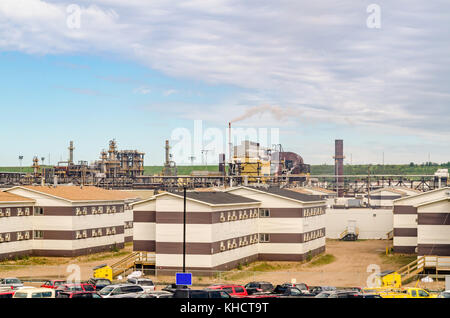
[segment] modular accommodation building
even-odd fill
[[[446,197],[431,201],[421,203],[417,205],[418,222],[417,227],[417,252],[418,256],[432,255],[441,256],[450,256],[450,189]]]
[[[186,195],[186,267],[189,271],[207,273],[214,271],[227,270],[236,266],[240,263],[250,262],[258,258],[258,213],[259,201],[223,192],[192,192],[188,191]],[[158,272],[175,272],[181,270],[183,265],[183,230],[184,200],[183,193],[171,193],[167,192],[133,204],[134,218],[134,230],[133,247],[134,251],[154,253],[156,262],[155,267]]]
[[[277,187],[247,187],[243,186],[227,190],[227,192],[248,198],[260,201],[258,221],[259,242],[258,247],[258,260],[287,261],[303,261],[309,258],[325,251],[326,229],[326,202],[321,196],[315,195],[309,195],[288,189],[284,189]]]
[[[407,197],[394,200],[393,217],[393,244],[394,252],[398,253],[413,254],[419,253],[418,239],[419,234],[418,229],[420,222],[430,223],[429,218],[432,214],[427,215],[423,212],[418,211],[426,211],[431,208],[436,209],[435,213],[439,215],[435,220],[438,224],[422,224],[423,226],[428,225],[439,225],[440,220],[440,216],[445,215],[450,212],[446,207],[445,203],[434,204],[440,200],[448,198],[450,194],[450,187],[434,190]],[[424,253],[428,247],[424,241],[422,241],[422,246],[420,253]],[[436,230],[439,230],[439,227],[432,227]],[[432,244],[440,244],[437,241]],[[433,203],[431,206],[427,203]],[[427,231],[425,226],[424,230]]]
[[[71,257],[110,250],[114,248],[124,248],[124,222],[125,206],[131,195],[118,191],[107,190],[90,186],[61,186],[18,186],[4,191],[7,193],[31,199],[33,203],[33,214],[30,218],[32,227],[30,254],[38,256],[58,256]]]
[[[25,197],[5,192],[0,192],[0,260],[3,260],[28,255],[32,249],[32,243],[33,227],[32,220],[35,203],[35,200]]]

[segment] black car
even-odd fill
[[[180,288],[175,291],[172,298],[233,298],[226,292],[221,290],[215,289],[206,289],[200,290],[186,289],[182,289]]]
[[[181,285],[172,284],[168,285],[161,290],[166,291],[173,293],[178,289],[189,289],[189,287],[185,285]]]
[[[335,291],[336,289],[336,287],[328,286],[315,286],[310,289],[310,293],[316,296],[317,295],[323,292],[328,292]]]
[[[359,292],[351,290],[346,290],[342,291],[335,291],[331,292],[329,296],[326,298],[363,298],[363,294],[359,293]],[[320,298],[319,296],[318,298]]]
[[[273,283],[262,281],[256,281],[248,283],[244,286],[247,291],[247,292],[249,295],[257,293],[270,293],[273,291],[274,287],[272,284]]]
[[[274,290],[274,291],[270,294],[277,295],[281,298],[285,298],[289,297],[290,298],[295,297],[299,298],[310,297],[315,296],[311,294],[306,290],[303,290],[296,286],[290,286],[286,284],[282,284],[284,285],[277,285]]]
[[[112,284],[112,283],[109,279],[103,278],[92,278],[87,281],[88,284],[92,284],[95,288],[98,291],[102,289],[104,287]]]

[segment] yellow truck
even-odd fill
[[[383,298],[435,298],[438,296],[436,295],[430,294],[430,293],[421,288],[413,287],[409,288],[399,289],[387,289],[384,291],[379,290],[377,293]]]

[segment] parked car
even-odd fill
[[[323,291],[318,294],[313,297],[317,298],[327,298],[336,291]]]
[[[437,299],[438,298],[450,298],[450,290],[447,290],[442,292],[438,295]]]
[[[55,294],[55,289],[45,288],[32,288],[28,289],[25,289],[16,291],[13,297],[14,298],[55,298],[56,292]]]
[[[248,294],[250,295],[256,293],[269,293],[273,291],[274,287],[272,284],[273,283],[262,281],[256,281],[248,283],[244,286],[247,291]]]
[[[189,287],[185,285],[181,285],[172,284],[168,285],[161,290],[166,291],[173,293],[178,289],[189,289]]]
[[[104,298],[109,298],[113,296],[125,294],[136,293],[144,293],[144,289],[141,286],[133,284],[115,284],[104,287],[99,292],[99,294]]]
[[[174,294],[172,298],[231,298],[231,296],[226,292],[221,290],[211,289],[196,290],[190,289],[177,289]]]
[[[224,284],[217,284],[215,285],[209,286],[208,289],[218,289],[222,290],[226,292],[231,296],[236,297],[241,297],[248,296],[248,294],[246,290],[243,286],[239,285],[229,284],[230,285]]]
[[[50,288],[55,289],[62,285],[66,283],[66,281],[62,280],[49,280],[45,282],[39,287],[46,288]]]
[[[11,287],[12,289],[16,289],[19,287],[23,287],[23,283],[20,280],[20,279],[13,277],[8,277],[10,278],[6,278],[0,279],[0,287]]]
[[[103,278],[91,278],[86,282],[89,284],[93,285],[95,289],[95,290],[99,291],[100,290],[104,287],[112,284],[112,283],[109,279]]]
[[[279,296],[281,298],[285,298],[289,297],[290,298],[294,297],[299,298],[310,297],[314,296],[308,292],[310,291],[300,289],[299,287],[295,286],[290,286],[286,284],[282,284],[284,285],[277,285],[274,290],[274,291],[270,294]]]
[[[62,291],[55,297],[58,298],[91,298],[89,299],[96,298],[103,298],[96,292],[76,291]]]
[[[173,297],[173,293],[166,291],[152,291],[154,292],[150,292],[138,294],[136,298],[171,298]]]
[[[91,284],[83,283],[79,283],[81,284],[63,284],[57,287],[55,290],[56,295],[57,295],[61,292],[65,291],[70,292],[83,292],[87,291],[91,292],[95,291],[95,287]]]
[[[9,287],[5,288],[1,288],[0,291],[0,299],[3,298],[12,298],[14,294],[16,291]]]
[[[316,296],[317,295],[323,292],[331,291],[335,291],[336,289],[336,287],[328,286],[315,286],[310,289],[310,293]]]
[[[155,290],[155,286],[152,280],[151,279],[143,278],[130,278],[126,281],[131,284],[133,284],[140,285],[144,290],[145,291],[153,291]]]
[[[337,291],[332,291],[328,297],[326,298],[362,298],[363,294],[353,290],[335,290]]]
[[[276,287],[281,286],[283,288],[291,287],[295,287],[301,290],[305,293],[309,294],[310,293],[308,285],[304,283],[294,283],[296,284],[290,283],[284,283],[281,285],[279,285]]]

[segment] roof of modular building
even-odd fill
[[[375,190],[371,191],[370,194],[378,193],[381,192],[385,191],[398,194],[401,195],[407,195],[407,193],[406,192],[399,189],[386,187],[387,188],[382,188]]]
[[[223,204],[259,203],[260,201],[255,200],[225,192],[217,191],[219,192],[206,192],[186,191],[186,197],[190,199],[216,205]],[[183,196],[183,192],[176,192],[175,195]]]
[[[308,202],[323,201],[323,199],[318,195],[311,195],[298,192],[289,190],[290,189],[284,189],[277,187],[246,187],[248,188],[256,190],[283,197],[300,201],[304,202]]]
[[[450,190],[450,187],[443,187],[445,188],[440,188],[429,191],[424,192],[413,195],[408,196],[394,200],[395,201],[393,202],[398,204],[400,202],[405,203],[403,202],[413,201],[417,199],[418,198],[422,198],[426,197],[430,195],[433,195],[438,192],[446,192]]]
[[[64,186],[60,185],[55,187],[51,186],[22,186],[17,188],[20,188],[41,193],[71,201],[122,201],[136,198],[136,195],[134,194],[116,190],[108,190],[92,186]]]
[[[0,193],[0,202],[34,202],[34,200],[32,199],[21,196],[6,192],[2,191]]]

